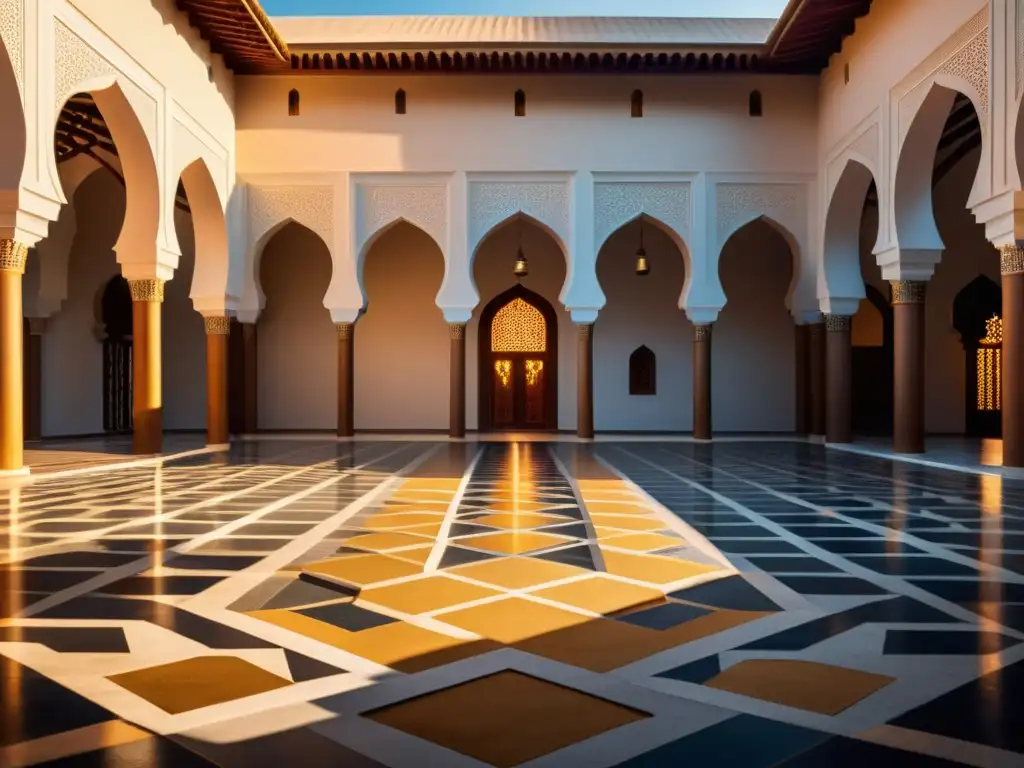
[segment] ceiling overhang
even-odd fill
[[[766,65],[772,70],[811,74],[820,73],[828,64],[831,57],[841,49],[844,38],[854,32],[856,20],[869,12],[872,0],[790,0],[765,43],[763,53]]]
[[[189,22],[210,45],[212,51],[223,56],[227,65],[234,71],[240,73],[286,69],[290,60],[288,47],[256,0],[176,0],[177,8],[187,14]]]

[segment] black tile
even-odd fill
[[[24,570],[7,566],[0,566],[0,593],[16,591],[29,592],[52,593],[58,592],[86,581],[96,576],[97,572],[69,571],[40,571]]]
[[[814,545],[836,554],[875,554],[879,555],[898,554],[920,554],[925,552],[900,540],[891,540],[887,538],[877,538],[873,539],[841,539],[822,541],[815,541]]]
[[[297,683],[345,673],[347,670],[339,668],[316,659],[288,649],[283,649],[293,681]]]
[[[787,531],[794,535],[809,539],[837,539],[866,536],[864,531],[851,525],[837,525],[833,522],[829,524],[813,525],[790,525],[786,526]]]
[[[132,768],[145,766],[147,768],[218,768],[215,764],[164,737],[153,734],[151,738],[119,746],[94,751],[37,764],[37,768]]]
[[[937,580],[911,579],[910,583],[947,600],[958,603],[988,602],[988,595],[998,592],[1002,601],[1008,603],[1024,603],[1024,584],[1014,583],[988,579],[954,580]]]
[[[286,585],[263,604],[262,609],[266,610],[279,609],[286,609],[341,599],[345,597],[351,596],[351,590],[343,590],[332,588],[325,583],[312,583],[300,577],[295,579]]]
[[[350,603],[336,603],[297,610],[297,613],[351,632],[355,632],[392,623],[398,620],[360,607]]]
[[[836,736],[817,746],[779,764],[778,768],[861,768],[868,766],[875,768],[962,768],[965,764],[840,736]]]
[[[575,537],[581,539],[586,539],[590,538],[590,533],[585,523],[569,523],[571,524],[553,525],[545,526],[536,530],[561,535]]]
[[[450,528],[449,533],[449,537],[453,537],[467,536],[476,534],[495,533],[498,529],[484,525],[464,523],[453,523]]]
[[[967,629],[961,631],[949,630],[887,630],[884,645],[884,654],[893,655],[980,655],[996,652],[1020,643],[1020,640],[995,632]]]
[[[721,552],[729,554],[800,554],[804,551],[779,537],[774,539],[715,539],[715,545]]]
[[[621,621],[631,624],[657,630],[665,630],[699,617],[712,613],[711,609],[675,602],[667,602],[655,607],[617,617]]]
[[[311,528],[312,523],[273,523],[255,522],[232,531],[232,535],[243,537],[252,536],[271,536],[291,538],[297,537]]]
[[[699,684],[704,684],[721,673],[721,667],[718,655],[712,655],[674,668],[658,674],[658,677]]]
[[[220,582],[224,578],[220,576],[163,576],[158,578],[141,576],[135,576],[119,580],[96,590],[98,593],[116,595],[196,595]]]
[[[961,564],[952,562],[942,558],[927,556],[912,556],[906,557],[885,555],[881,557],[865,556],[848,556],[847,559],[851,562],[877,572],[900,576],[978,576],[978,570]]]
[[[532,556],[536,558],[580,567],[592,570],[596,569],[591,548],[589,545],[577,545],[554,551],[546,552]]]
[[[34,557],[19,564],[28,567],[79,568],[96,568],[100,569],[113,568],[139,559],[137,555],[105,552],[65,552],[56,554]]]
[[[806,595],[879,595],[890,594],[884,589],[874,584],[854,577],[820,575],[816,576],[779,576],[778,580],[797,592]]]
[[[724,524],[712,523],[708,524],[695,522],[691,524],[693,528],[705,536],[712,539],[723,538],[757,538],[761,537],[768,538],[776,535],[762,526],[751,524]],[[678,515],[681,519],[686,520],[685,515]]]
[[[37,626],[17,627],[0,627],[0,642],[17,642],[41,644],[54,651],[61,653],[129,653],[130,651],[123,629],[119,627],[41,627]]]
[[[444,551],[438,566],[441,569],[449,568],[495,558],[497,555],[474,550],[470,550],[448,544]]]
[[[723,609],[754,611],[777,611],[781,608],[744,578],[738,575],[719,579],[669,594],[670,597]]]
[[[170,568],[186,570],[239,571],[261,561],[262,557],[239,555],[200,555],[186,554],[167,559],[165,565]]]
[[[767,557],[747,556],[748,561],[762,570],[771,573],[829,573],[840,572],[837,567],[811,556],[795,557]]]

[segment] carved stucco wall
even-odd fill
[[[785,228],[791,236],[801,242],[807,229],[807,189],[804,183],[757,183],[717,183],[716,188],[716,229],[719,246],[723,245],[735,231],[747,223],[763,215]]]
[[[657,219],[672,230],[684,243],[688,243],[691,229],[690,182],[597,182],[594,191],[594,247],[599,251],[611,234],[628,222],[643,214]]]
[[[520,212],[530,216],[548,227],[562,240],[562,244],[569,248],[570,195],[568,182],[471,181],[468,186],[469,210],[469,251],[473,254],[483,238],[497,225]]]
[[[24,92],[24,55],[23,38],[24,30],[21,4],[22,0],[0,0],[0,35],[12,64],[13,70],[20,89]]]
[[[1024,84],[1024,0],[1016,0],[1016,40],[1015,63],[1015,95],[1020,99],[1022,88],[1022,84]]]
[[[54,19],[55,61],[55,84],[54,88],[55,110],[60,110],[67,98],[73,94],[77,85],[85,81],[106,75],[116,75],[116,68],[80,38],[60,20]]]
[[[447,235],[447,187],[443,184],[404,185],[390,184],[359,183],[357,189],[357,240],[359,252],[362,253],[366,243],[385,227],[399,220],[405,220],[426,232],[444,252]]]
[[[328,247],[332,249],[333,237],[333,188],[329,186],[250,186],[248,196],[249,243],[255,245],[272,229],[287,221],[295,221],[318,234]]]

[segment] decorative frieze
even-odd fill
[[[159,303],[164,301],[164,281],[157,279],[144,279],[142,280],[129,280],[128,283],[132,300],[134,302],[154,302]]]
[[[451,340],[459,340],[464,339],[465,335],[466,325],[461,323],[449,323],[449,335]]]
[[[691,216],[690,183],[686,181],[675,182],[597,182],[594,187],[595,247],[600,249],[609,236],[625,224],[642,215],[650,216],[670,228],[685,242],[689,238]]]
[[[441,248],[445,247],[447,236],[447,191],[443,184],[406,185],[390,184],[360,184],[358,188],[359,202],[359,244],[363,244],[384,228],[400,220],[405,220],[426,232]]]
[[[337,336],[339,340],[347,340],[352,338],[354,323],[336,323],[335,325]]]
[[[469,186],[469,238],[471,251],[477,247],[481,241],[494,227],[519,213],[525,214],[552,229],[564,242],[568,239],[570,211],[570,195],[568,182],[558,181],[531,182],[523,181],[470,181]]]
[[[334,196],[332,186],[250,186],[248,194],[248,203],[250,234],[250,241],[255,243],[273,228],[286,221],[293,220],[315,232],[330,248],[333,240],[333,218]]]
[[[711,340],[712,328],[712,324],[708,323],[694,324],[694,341],[699,342],[708,342]]]
[[[208,335],[229,335],[230,331],[230,318],[223,316],[203,316],[205,330]]]
[[[55,77],[54,88],[55,108],[60,109],[79,84],[106,75],[117,75],[113,66],[59,19],[54,19],[54,35]]]
[[[829,314],[825,314],[825,323],[826,331],[830,333],[848,333],[851,328],[851,316],[847,315]]]
[[[20,274],[24,273],[27,260],[28,246],[13,240],[3,238],[0,242],[0,271],[4,271],[15,272]]]
[[[12,65],[16,79],[20,88],[24,89],[23,60],[23,29],[22,0],[0,0],[0,36],[6,49]]]
[[[926,292],[927,282],[910,280],[895,280],[890,282],[892,293],[892,305],[905,304],[919,304],[924,303]]]
[[[1024,247],[1016,245],[1000,246],[1001,275],[1011,275],[1024,273]]]
[[[723,242],[741,226],[761,216],[766,216],[786,228],[797,229],[798,221],[805,216],[805,184],[719,183],[716,187],[716,200],[717,232],[719,241]]]

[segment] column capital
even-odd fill
[[[40,336],[44,335],[47,328],[49,318],[45,317],[28,317],[29,333],[34,336]]]
[[[205,330],[207,335],[229,335],[231,318],[224,316],[203,316]]]
[[[339,340],[346,340],[352,338],[354,327],[354,323],[346,322],[335,323],[336,332]]]
[[[825,314],[825,326],[827,331],[831,333],[841,333],[850,331],[852,318],[850,315],[830,314]]]
[[[162,303],[164,298],[164,281],[159,279],[128,280],[131,297],[133,302],[147,302]]]
[[[999,246],[1001,275],[1010,275],[1024,273],[1024,247],[1016,244],[1010,245]]]
[[[9,239],[2,239],[0,242],[0,271],[4,271],[15,272],[19,274],[24,274],[27,260],[28,245]]]
[[[448,323],[449,331],[449,338],[455,340],[460,340],[465,338],[466,324],[464,323]]]
[[[806,310],[804,311],[796,311],[792,313],[794,319],[794,323],[799,326],[804,326],[817,325],[823,323],[823,316],[820,310]]]
[[[711,339],[713,323],[698,323],[693,325],[694,331],[694,341],[703,342],[712,340]]]
[[[585,308],[580,307],[576,308],[569,308],[570,316],[573,323],[578,325],[591,324],[595,323],[599,313],[599,308]]]
[[[589,339],[591,336],[593,327],[593,323],[576,323],[578,338],[582,340]]]
[[[892,291],[892,299],[891,303],[894,305],[905,304],[920,304],[924,303],[926,294],[927,282],[915,280],[892,280],[890,283]]]

